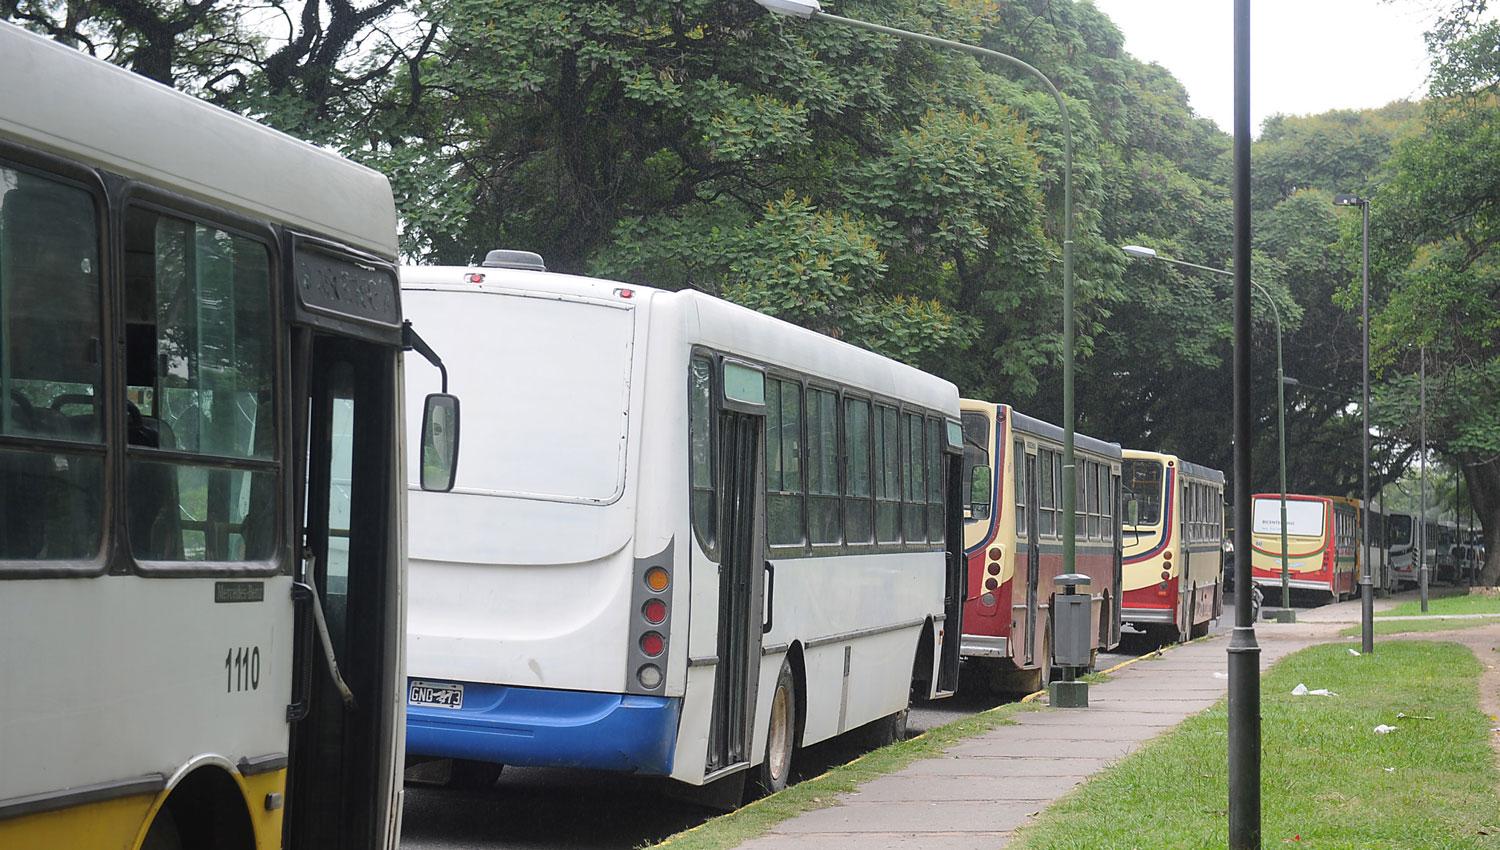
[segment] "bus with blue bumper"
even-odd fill
[[[956,687],[963,581],[957,490],[961,457],[957,389],[949,382],[839,341],[693,291],[670,292],[611,281],[548,273],[536,255],[498,252],[487,266],[406,268],[402,303],[428,339],[443,350],[465,405],[464,463],[451,493],[410,492],[407,760],[451,759],[453,783],[491,785],[504,765],[585,767],[672,778],[696,786],[723,779],[770,791],[785,786],[795,749],[862,727],[888,739],[903,734],[909,700],[947,695]],[[412,374],[408,393],[425,394],[424,376]]]

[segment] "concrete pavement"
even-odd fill
[[[1046,709],[1016,715],[1016,725],[1004,726],[956,745],[940,757],[920,761],[840,797],[835,805],[783,821],[768,834],[741,845],[744,850],[817,850],[859,846],[861,850],[1001,848],[1029,818],[1094,774],[1223,697],[1227,687],[1227,638],[1218,636],[1169,650],[1160,657],[1142,660],[1114,673],[1109,682],[1091,686],[1089,709]],[[1291,652],[1312,644],[1336,638],[1336,624],[1257,625],[1263,669]]]

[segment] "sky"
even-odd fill
[[[1253,135],[1258,135],[1263,120],[1274,114],[1305,115],[1341,108],[1372,108],[1400,99],[1419,99],[1425,93],[1428,62],[1423,34],[1432,19],[1433,0],[1258,0],[1252,3],[1251,62],[1251,118]],[[1140,60],[1161,64],[1185,85],[1194,111],[1215,121],[1226,133],[1233,130],[1233,2],[1229,0],[1094,0],[1095,5],[1112,19],[1125,36],[1125,49]]]

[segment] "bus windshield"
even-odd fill
[[[444,359],[454,379],[453,391],[463,397],[465,423],[475,423],[462,437],[463,462],[455,490],[474,494],[593,504],[611,503],[623,492],[634,328],[634,309],[600,302],[510,294],[409,289],[402,293],[406,315],[430,339],[444,340]],[[408,372],[409,383],[432,379],[419,369]],[[418,480],[412,468],[408,479]]]
[[[975,505],[972,500],[971,482],[974,468],[978,466],[987,466],[991,465],[989,449],[990,439],[988,418],[983,414],[976,412],[965,412],[961,414],[964,445],[962,478],[964,514],[967,519],[973,521],[988,520],[993,506],[989,504]]]
[[[1324,534],[1325,507],[1323,502],[1300,500],[1287,500],[1286,506],[1287,518],[1287,534],[1291,536],[1320,537]],[[1255,534],[1281,534],[1281,504],[1279,498],[1259,498],[1254,501],[1253,530]]]
[[[1138,527],[1157,525],[1161,520],[1163,473],[1163,464],[1158,460],[1132,459],[1123,461],[1122,473],[1127,499],[1135,498],[1137,507],[1133,519],[1128,512],[1124,518],[1126,525]]]

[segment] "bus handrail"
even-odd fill
[[[311,582],[295,581],[293,585],[293,596],[295,600],[309,602],[326,665],[327,670],[347,709],[351,711],[357,710],[356,700],[352,692],[341,675],[320,599],[315,588]],[[307,565],[304,575],[311,576],[315,557],[310,553],[306,555]]]

